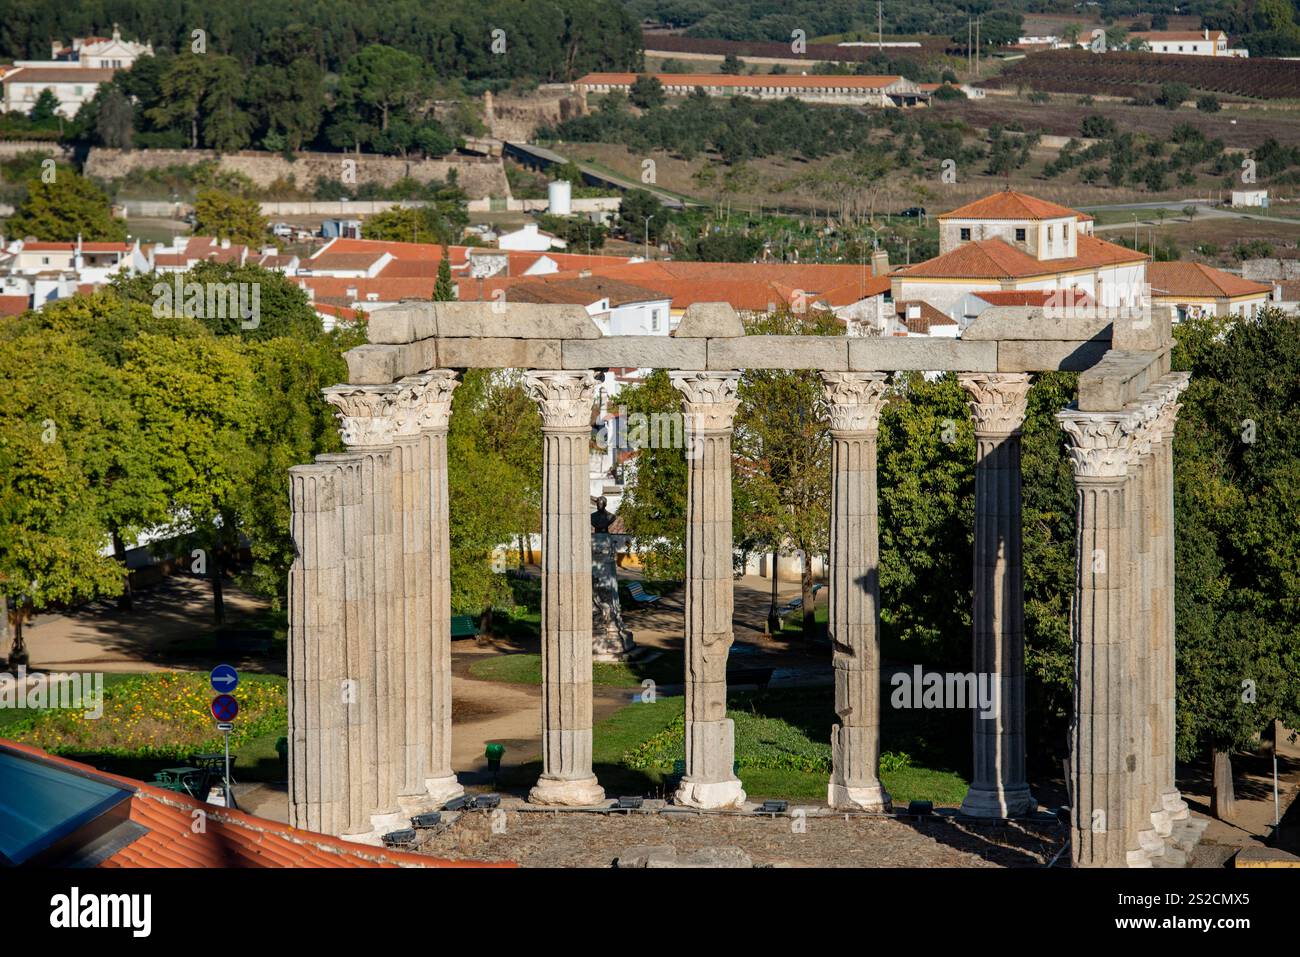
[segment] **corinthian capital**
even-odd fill
[[[530,397],[539,404],[544,428],[577,428],[590,426],[597,382],[595,374],[590,371],[530,371],[525,374],[526,389]]]
[[[832,432],[877,432],[880,414],[884,406],[887,386],[887,374],[879,372],[821,372],[829,408]]]
[[[454,370],[433,370],[428,372],[406,377],[397,383],[401,389],[397,401],[397,419],[396,434],[400,436],[414,436],[425,430],[440,430],[448,427],[453,392],[460,382]]]
[[[689,371],[685,372],[670,372],[671,383],[683,395],[683,410],[690,428],[701,430],[730,430],[739,401],[737,396],[739,373],[734,371],[719,372]]]
[[[1103,412],[1083,412],[1076,409],[1067,409],[1057,414],[1058,422],[1070,438],[1068,451],[1076,478],[1123,478],[1139,452],[1138,445],[1143,419],[1139,411]]]
[[[350,449],[391,445],[396,431],[398,404],[401,387],[395,384],[378,385],[337,385],[321,390],[325,400],[337,408],[335,414],[340,423],[339,431],[343,441]]]
[[[1186,372],[1169,373],[1160,379],[1154,388],[1161,396],[1160,406],[1153,427],[1157,440],[1170,441],[1174,433],[1177,415],[1182,406],[1178,399],[1181,394],[1188,386],[1190,379],[1190,373]]]
[[[1009,435],[1019,431],[1023,423],[1031,377],[1026,373],[962,373],[957,377],[960,384],[969,396],[969,405],[974,422],[976,433]]]

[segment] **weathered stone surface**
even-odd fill
[[[1063,308],[1058,315],[1042,307],[1012,306],[996,306],[986,310],[960,334],[963,341],[1016,340],[1085,341],[1110,341],[1114,310],[1096,310],[1094,314],[1088,314],[1091,310]]]
[[[694,303],[688,306],[673,336],[679,338],[724,338],[745,336],[743,322],[730,304],[725,302],[716,303]]]
[[[681,854],[671,845],[636,845],[625,849],[618,856],[615,863],[618,869],[641,868],[750,868],[754,866],[751,857],[739,847],[732,846],[700,848],[692,852]]]
[[[562,367],[566,369],[644,368],[705,368],[707,359],[707,340],[664,336],[611,336],[598,339],[566,340],[561,345]]]
[[[1079,410],[1084,411],[1115,411],[1133,401],[1160,375],[1158,355],[1148,352],[1127,352],[1111,350],[1098,362],[1079,375]]]
[[[1124,351],[1159,351],[1169,348],[1172,343],[1173,306],[1145,304],[1140,310],[1128,311],[1113,318],[1112,349]]]
[[[437,340],[438,365],[448,368],[558,368],[561,364],[561,341],[554,339],[491,338],[448,338]]]
[[[854,371],[955,371],[988,372],[997,371],[998,343],[926,337],[905,337],[859,338],[848,338],[849,354],[849,370]]]
[[[708,346],[708,370],[722,370],[752,368],[811,369],[830,371],[844,371],[848,369],[849,338],[842,336],[805,336],[765,335],[710,340]]]
[[[1109,344],[1106,340],[1079,341],[1027,340],[993,342],[997,349],[997,372],[1070,371],[1083,371],[1098,362],[1108,350]]]
[[[575,305],[496,302],[407,302],[377,311],[371,315],[368,326],[370,342],[378,344],[399,344],[433,337],[448,338],[496,337],[526,339],[600,338],[601,332],[583,307]]]
[[[435,339],[425,339],[419,341],[398,345],[382,345],[366,344],[347,351],[344,355],[349,371],[349,384],[383,384],[393,382],[403,377],[420,373],[437,365]]]

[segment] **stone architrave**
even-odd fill
[[[543,772],[527,798],[532,804],[588,807],[600,803],[605,795],[592,771],[592,589],[588,475],[592,414],[597,382],[591,371],[531,371],[526,374],[526,388],[541,410],[543,425],[542,586],[542,702]]]
[[[404,794],[413,796],[409,802],[412,811],[422,804],[440,805],[465,793],[451,767],[450,555],[446,441],[453,393],[459,382],[455,371],[441,369],[403,378],[398,430],[394,445],[407,500],[401,511],[404,524],[403,562],[408,672],[412,679],[403,716],[408,730],[408,756]]]
[[[877,443],[879,416],[884,404],[888,378],[885,373],[822,372],[830,414],[832,443],[828,631],[832,646],[835,687],[835,711],[841,722],[831,731],[832,767],[827,800],[831,807],[888,811],[891,798],[879,781],[880,729],[880,619],[877,487]]]
[[[734,772],[734,725],[726,716],[726,667],[733,636],[731,437],[737,402],[739,372],[670,372],[673,385],[682,394],[688,467],[688,497],[685,548],[685,645],[686,649],[685,714],[685,773],[673,800],[680,805],[711,809],[742,807],[746,796]]]
[[[393,680],[404,681],[401,661],[403,622],[395,619],[392,535],[392,449],[400,387],[394,385],[344,386],[323,389],[325,400],[336,408],[346,452],[318,457],[317,462],[339,465],[343,519],[343,542],[346,669],[343,692],[347,708],[348,774],[350,786],[361,788],[358,805],[368,809],[368,828],[359,820],[353,819],[344,838],[377,844],[381,835],[405,823],[398,798],[402,785],[405,728],[394,721]]]
[[[1027,782],[1025,742],[1024,599],[1022,556],[1021,433],[1031,379],[1024,373],[997,374],[959,374],[958,380],[970,397],[976,444],[972,633],[974,671],[978,679],[991,681],[995,696],[994,714],[986,716],[976,709],[973,716],[974,778],[962,805],[962,813],[975,817],[1002,818],[1030,814],[1038,807]]]
[[[1070,408],[1056,415],[1070,439],[1068,448],[1076,485],[1076,574],[1071,619],[1075,666],[1075,689],[1071,731],[1072,859],[1075,866],[1121,866],[1149,863],[1137,844],[1139,823],[1132,816],[1137,764],[1129,723],[1135,666],[1130,611],[1132,596],[1126,490],[1141,417],[1133,412],[1083,412]]]

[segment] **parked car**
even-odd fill
[[[903,217],[915,218],[925,216],[926,212],[925,208],[913,206],[903,210],[899,215]]]
[[[291,238],[294,234],[294,228],[288,223],[278,222],[271,225],[271,230],[276,237],[285,238]]]

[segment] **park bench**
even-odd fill
[[[451,615],[450,634],[451,639],[475,637],[480,634],[476,619],[473,615]]]
[[[803,605],[802,595],[793,599],[788,603],[777,610],[777,615],[783,630],[785,624],[785,619],[792,614],[802,609]],[[815,599],[817,592],[826,586],[818,582],[813,587],[811,591],[812,597]]]
[[[652,604],[658,601],[661,597],[657,594],[651,594],[646,592],[640,582],[633,581],[628,584],[628,590],[633,600],[639,604]]]

